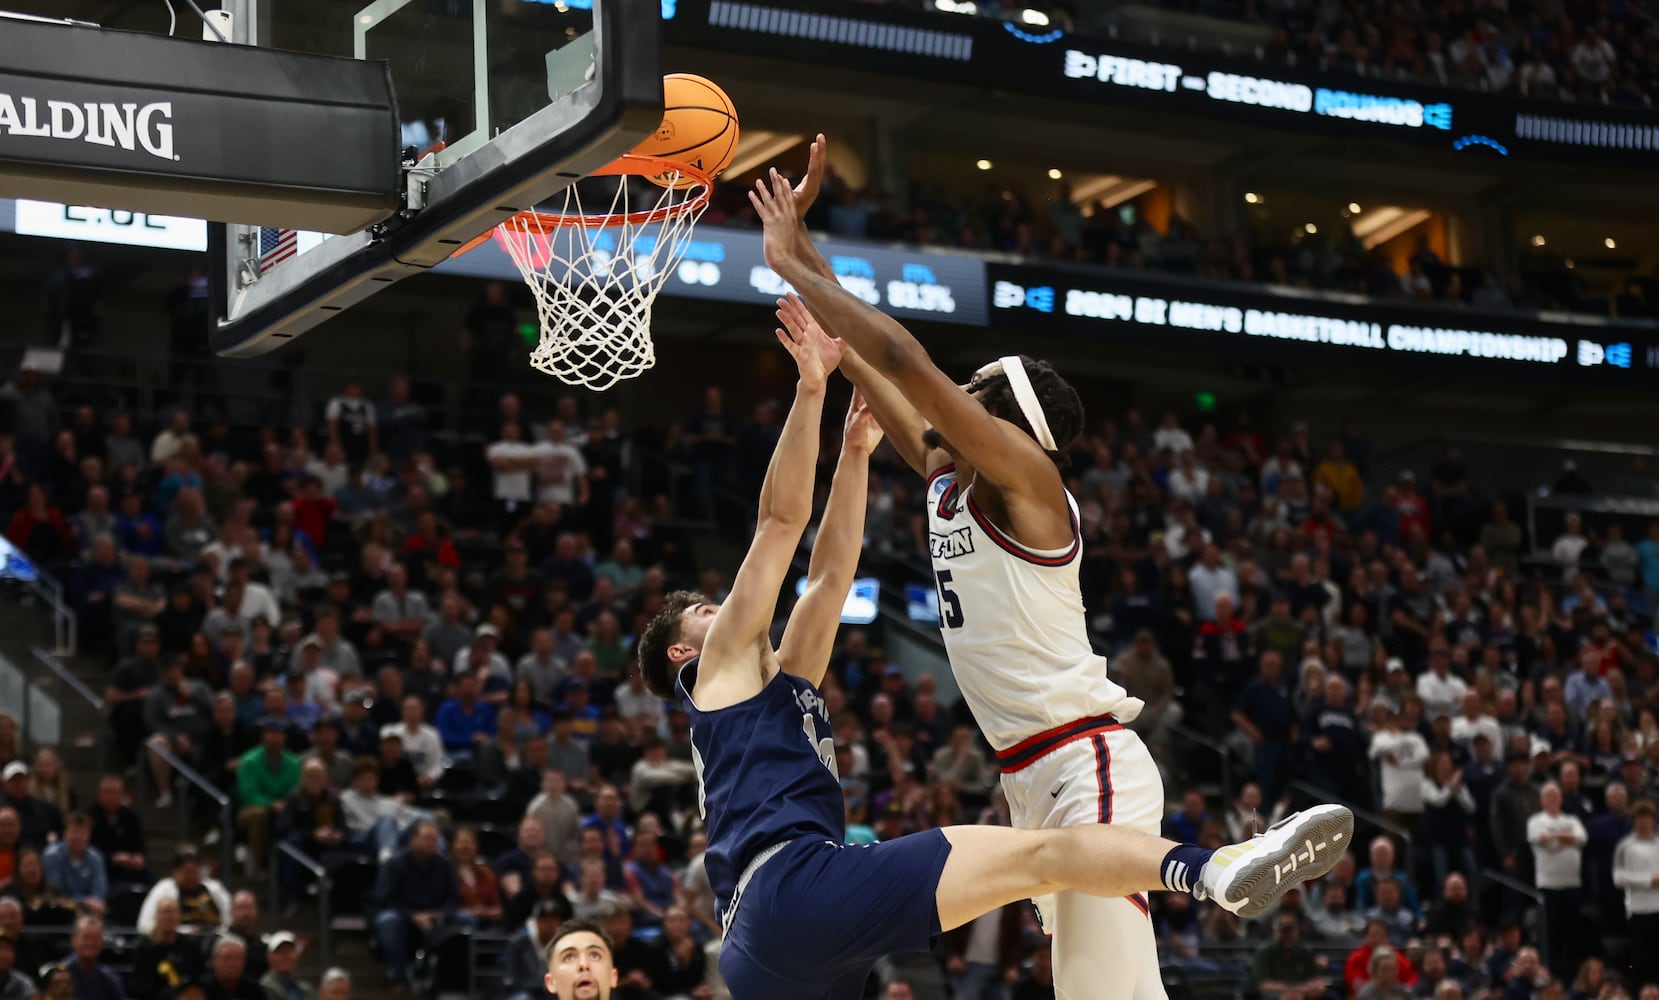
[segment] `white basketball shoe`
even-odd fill
[[[1199,899],[1212,899],[1226,909],[1249,919],[1266,913],[1288,890],[1327,874],[1348,849],[1353,835],[1354,817],[1346,807],[1321,805],[1291,815],[1249,841],[1220,848],[1206,864],[1192,893]]]

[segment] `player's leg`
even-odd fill
[[[941,930],[951,930],[991,910],[1022,899],[1072,889],[1096,896],[1117,897],[1157,890],[1192,891],[1248,918],[1262,914],[1290,888],[1327,873],[1347,848],[1352,835],[1353,814],[1338,806],[1321,806],[1295,814],[1253,841],[1212,852],[1131,830],[1104,825],[1048,830],[1019,830],[995,827],[959,826],[943,830],[951,848],[935,893]]]
[[[1080,892],[1062,892],[1054,899],[1053,940],[1054,987],[1057,1000],[1088,1000],[1099,995],[1099,983],[1114,983],[1113,996],[1129,1000],[1166,1000],[1146,894],[1113,899],[1087,895]]]
[[[1106,826],[1080,827],[1046,830],[1025,830],[987,826],[954,826],[942,830],[951,847],[935,897],[942,932],[965,924],[985,913],[1023,899],[1074,889],[1096,896],[1119,897],[1163,887],[1158,874],[1165,858],[1181,845],[1138,832]]]
[[[1129,1000],[1166,1000],[1147,896],[1140,894],[1111,900],[1074,891],[1047,898],[1040,905],[1046,930],[1052,935],[1055,991],[1059,1000],[1081,1000],[1098,995],[1101,982],[1114,983],[1114,995]],[[1120,730],[1079,742],[1052,756],[1054,773],[1046,780],[1069,779],[1058,796],[1039,795],[1027,797],[1045,810],[1040,827],[1084,826],[1104,823],[1153,835],[1161,829],[1165,799],[1162,778],[1145,744],[1132,731]]]

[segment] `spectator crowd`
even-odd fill
[[[0,438],[0,523],[12,544],[68,581],[87,653],[102,665],[110,737],[127,773],[67,774],[52,747],[26,748],[9,720],[0,724],[0,995],[79,996],[344,997],[344,973],[297,981],[299,935],[269,933],[248,880],[273,876],[292,900],[315,889],[300,856],[330,870],[338,903],[358,909],[394,990],[461,989],[479,973],[513,997],[541,995],[542,947],[565,919],[599,918],[613,937],[627,1000],[719,997],[718,941],[686,714],[648,694],[631,660],[634,638],[675,586],[724,597],[721,573],[699,561],[699,537],[721,522],[726,487],[752,497],[779,431],[773,405],[739,418],[712,387],[694,413],[660,428],[628,429],[615,409],[586,414],[574,396],[533,415],[507,394],[472,438],[437,440],[406,379],[389,379],[384,399],[347,385],[313,427],[240,429],[180,411],[146,434],[131,415],[57,405],[52,386],[27,371],[5,388],[9,435]],[[1456,455],[1383,482],[1357,428],[1318,440],[1301,424],[1271,444],[1241,413],[1224,424],[1105,417],[1070,449],[1069,484],[1080,505],[1080,571],[1091,630],[1117,677],[1148,706],[1136,723],[1165,770],[1172,836],[1213,846],[1258,831],[1304,799],[1342,800],[1363,809],[1374,835],[1328,877],[1293,893],[1273,919],[1248,926],[1188,897],[1160,895],[1152,914],[1164,960],[1182,976],[1234,982],[1263,997],[1655,998],[1659,875],[1652,802],[1659,793],[1659,691],[1651,626],[1659,578],[1659,527],[1569,521],[1558,539],[1528,539],[1501,499],[1484,496]],[[1008,823],[994,768],[968,711],[932,678],[885,659],[878,632],[847,631],[824,684],[853,844],[959,822]],[[1052,997],[1049,955],[1026,906],[1013,906],[944,937],[933,955],[889,957],[876,970],[883,997]],[[214,869],[209,842],[150,855],[141,817],[185,792],[178,762],[203,775],[233,802],[234,867]],[[878,455],[865,554],[888,577],[927,578],[925,525],[907,472]],[[105,921],[139,938],[107,960]],[[1620,492],[1656,491],[1636,468]],[[1590,491],[1566,474],[1556,492]]]

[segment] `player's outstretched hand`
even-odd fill
[[[855,390],[849,408],[844,427],[844,448],[861,452],[867,455],[872,453],[882,440],[883,431],[870,411],[861,392]]]
[[[803,219],[819,195],[827,162],[827,141],[823,133],[818,133],[809,147],[809,161],[805,175],[793,190],[794,206],[798,218]]]
[[[810,321],[810,314],[792,295],[789,299],[778,299],[777,316],[786,325],[775,330],[775,334],[797,363],[800,387],[813,391],[820,391],[826,386],[828,374],[839,362],[843,348],[840,342],[827,337],[816,324]],[[800,314],[806,314],[807,324],[801,325]],[[796,313],[791,306],[799,307],[800,313]]]
[[[795,293],[791,292],[784,298],[778,300],[777,318],[784,324],[785,330],[793,340],[810,345],[816,349],[826,374],[836,369],[842,359],[845,349],[844,341],[829,337],[819,325],[806,306]]]
[[[795,212],[793,191],[777,169],[773,168],[758,180],[749,197],[763,225],[764,237],[764,253],[767,264],[780,273],[797,258],[795,242],[800,221]]]

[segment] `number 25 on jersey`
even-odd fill
[[[949,588],[952,581],[952,572],[948,570],[937,570],[936,574],[941,616],[944,626],[951,629],[961,628],[964,623],[964,618],[959,597]]]

